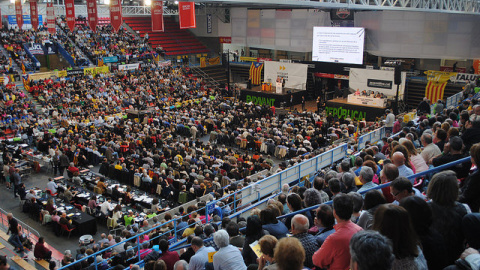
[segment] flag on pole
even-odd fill
[[[252,85],[260,85],[261,83],[262,71],[263,67],[263,63],[259,62],[252,62],[250,69],[249,74],[251,81]]]
[[[22,63],[22,74],[26,74],[26,69],[24,63]]]
[[[30,91],[30,88],[29,81],[30,83],[29,74],[24,74],[23,76],[22,74],[22,79],[25,90]]]

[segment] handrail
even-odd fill
[[[440,171],[458,164],[466,162],[470,160],[470,157],[466,157],[446,164],[435,167],[426,171],[415,174],[407,177],[409,179],[414,179],[418,177]],[[286,218],[308,211],[314,210],[318,208],[321,204],[318,204],[313,206],[309,207],[290,213],[277,217],[277,219],[281,219]],[[391,183],[392,182],[388,182],[371,188],[360,192],[358,193],[363,194],[371,190],[381,189],[385,187],[389,187]],[[323,203],[324,204],[332,204],[334,200],[330,200],[330,201]]]
[[[31,234],[35,235],[37,238],[41,236],[40,235],[38,231],[34,229],[30,226],[21,221],[22,220],[17,219],[18,224],[21,226],[23,231],[27,231],[27,237],[31,238],[30,237]],[[8,227],[8,220],[6,220],[6,215],[7,217],[8,212],[1,208],[0,207],[1,224],[4,226]],[[6,221],[6,225],[5,226],[4,221]]]
[[[249,196],[255,195],[257,201],[249,206],[250,202],[244,204],[246,207],[241,210],[230,215],[229,218],[234,218],[262,204],[278,195],[278,192],[281,188],[281,184],[286,178],[289,184],[300,179],[311,173],[313,166],[315,172],[325,167],[324,163],[328,162],[327,166],[345,157],[346,155],[347,144],[342,144],[321,154],[311,158],[303,162],[270,176],[258,181],[231,194],[228,194],[220,199],[219,200],[227,199],[228,197],[233,196],[235,205],[238,200],[243,200]],[[269,180],[272,180],[273,177],[280,177],[278,183],[281,183],[267,197],[260,199],[262,197],[266,196],[267,194],[260,195],[260,192],[253,192],[244,197],[242,193],[249,189],[253,189],[253,185],[259,185]],[[180,219],[174,219],[154,227],[140,234],[139,234],[107,248],[110,249],[131,240],[136,239],[138,244],[141,237],[155,229],[172,222],[176,225],[176,222]],[[66,269],[71,265],[87,259],[93,256],[96,261],[96,255],[101,254],[103,250],[99,251],[59,269],[61,270]],[[177,248],[186,242],[186,238],[171,245],[170,249]],[[365,135],[371,136],[371,133],[378,132],[382,135],[384,131],[384,127],[383,127],[366,134]],[[302,170],[302,166],[307,166],[311,164],[311,166]],[[334,153],[340,151],[340,158]],[[142,263],[141,259],[136,263]],[[134,249],[138,247],[136,246],[131,248]],[[272,185],[268,185],[265,189]],[[208,217],[208,210],[206,210],[207,214]],[[217,222],[218,225],[221,222]],[[174,229],[176,233],[176,228]]]

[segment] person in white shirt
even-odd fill
[[[388,136],[389,133],[390,135],[393,130],[393,128],[395,120],[395,116],[388,108],[386,111],[385,128],[386,126],[385,130]]]
[[[49,177],[49,182],[47,184],[47,189],[51,191],[52,195],[53,194],[57,193],[57,190],[58,186],[51,177],[50,179]]]
[[[430,160],[434,157],[435,157],[441,154],[441,150],[440,149],[437,145],[433,143],[432,135],[427,133],[421,136],[421,142],[424,147],[424,148],[421,153],[421,155],[427,164],[429,165],[431,164]]]
[[[100,206],[100,210],[103,214],[107,216],[109,215],[109,211],[112,211],[113,209],[113,205],[111,203],[111,198],[107,198],[107,200],[103,202]]]

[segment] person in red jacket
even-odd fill
[[[48,249],[45,245],[44,238],[42,237],[40,237],[37,243],[34,248],[34,255],[36,259],[43,259],[48,261],[50,260],[52,255],[52,251]]]

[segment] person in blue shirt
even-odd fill
[[[205,265],[208,261],[208,254],[215,251],[216,250],[212,247],[208,247],[204,246],[202,238],[198,237],[194,237],[191,242],[191,246],[194,251],[195,251],[195,255],[191,257],[188,268],[191,270],[201,270],[205,269]]]
[[[261,211],[260,214],[260,219],[262,223],[262,228],[267,231],[278,239],[280,239],[287,236],[285,235],[289,232],[287,227],[283,223],[278,221],[276,218],[278,216],[273,208],[267,207],[267,208]]]

